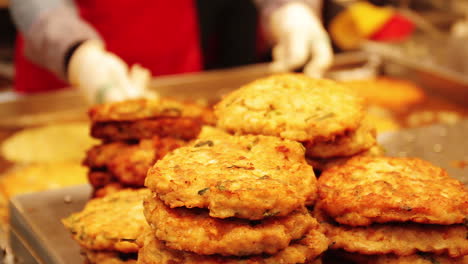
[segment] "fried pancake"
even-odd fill
[[[90,168],[104,168],[108,166],[108,161],[113,159],[122,152],[123,152],[135,145],[133,144],[122,142],[113,142],[109,143],[105,143],[100,145],[96,145],[89,149],[85,158],[82,164]]]
[[[106,185],[102,187],[95,187],[92,194],[92,198],[97,198],[106,196],[120,191],[124,189],[128,189],[128,188],[117,182],[113,182],[111,183]]]
[[[170,136],[185,139],[192,139],[197,136],[203,124],[214,124],[213,114],[210,109],[195,104],[179,102],[174,100],[166,99],[157,100],[141,99],[99,105],[90,109],[89,116],[92,122],[91,136],[109,141],[151,138],[156,135],[163,137]]]
[[[392,254],[380,255],[365,255],[340,251],[341,252],[333,252],[333,254],[339,254],[341,258],[353,263],[366,264],[468,264],[468,255],[463,257],[457,258],[453,258],[443,255],[439,255],[419,252],[415,254],[406,256],[400,256]]]
[[[451,177],[442,169],[420,159],[408,158],[374,157],[357,157],[344,164],[325,171],[319,178],[319,198],[317,202],[324,211],[339,223],[354,226],[364,226],[375,222],[382,223],[395,221],[400,222],[410,221],[419,223],[448,225],[462,223],[468,214],[468,192],[462,183]]]
[[[185,117],[203,117],[204,120],[212,122],[212,115],[210,110],[202,106],[192,103],[182,102],[165,98],[163,99],[141,99],[129,100],[98,105],[91,108],[88,113],[90,118],[93,123],[119,121],[131,121],[149,119],[157,117],[170,117],[174,118]]]
[[[311,230],[305,237],[300,240],[294,242],[289,246],[283,250],[273,255],[259,255],[239,257],[230,257],[218,255],[199,255],[189,252],[170,249],[164,245],[164,243],[155,239],[152,232],[147,233],[139,239],[143,245],[139,252],[138,259],[138,264],[171,264],[175,263],[194,264],[278,264],[315,263],[316,259],[327,249],[328,241],[322,233],[316,230]]]
[[[86,257],[86,263],[84,264],[136,264],[137,262],[137,255],[136,253],[124,254],[114,251],[94,251],[86,250],[83,252]]]
[[[217,123],[219,127],[230,132],[245,134],[258,134],[276,136],[287,139],[299,141],[332,140],[336,137],[357,129],[365,114],[364,110],[363,99],[359,97],[347,87],[331,80],[313,79],[301,74],[279,74],[254,81],[229,94],[215,106],[215,114],[218,119]]]
[[[148,139],[155,136],[181,138],[179,139],[190,140],[196,138],[204,122],[200,119],[183,117],[175,118],[163,118],[115,122],[102,122],[93,124],[91,128],[91,134],[94,138],[98,138],[107,141],[116,141],[129,140]]]
[[[369,118],[365,118],[360,126],[354,131],[348,132],[331,140],[323,141],[317,140],[304,142],[304,146],[306,147],[306,156],[310,158],[320,158],[343,157],[351,156],[369,149],[376,144],[376,131]]]
[[[140,249],[136,243],[137,238],[148,225],[143,213],[143,198],[150,193],[148,189],[141,189],[139,190],[123,190],[103,197],[90,200],[82,211],[75,213],[64,219],[62,221],[66,228],[72,233],[72,237],[83,247],[90,250],[98,250],[117,251],[125,253],[136,252]]]
[[[357,156],[365,156],[374,157],[383,156],[384,154],[384,150],[382,146],[378,145],[374,145],[374,146],[367,150],[356,154],[356,155],[348,157],[338,157],[326,159],[316,159],[306,158],[308,164],[312,166],[314,170],[323,171],[339,165],[341,165],[345,163],[349,160]]]
[[[425,98],[424,90],[416,85],[416,84],[406,80],[393,79],[385,77],[378,77],[380,78],[365,80],[359,80],[345,81],[343,84],[349,87],[367,100],[369,104],[374,104],[386,107],[391,109],[398,110],[404,109],[416,104],[421,103]]]
[[[97,146],[96,146],[89,151],[85,164],[92,168],[101,168],[105,170],[107,176],[111,175],[113,178],[105,177],[105,174],[99,173],[98,174],[91,172],[89,178],[93,186],[99,187],[108,183],[108,180],[114,179],[126,186],[143,186],[147,171],[154,163],[156,159],[156,150],[151,146],[145,148],[138,145],[132,145],[119,142],[115,142]]]
[[[144,206],[144,212],[147,220],[153,228],[156,238],[163,241],[168,248],[193,252],[202,255],[220,254],[226,256],[240,256],[260,254],[274,254],[288,247],[291,241],[299,239],[311,229],[318,229],[320,224],[310,215],[305,207],[297,210],[284,217],[272,217],[265,220],[252,221],[232,218],[226,219],[211,218],[206,209],[168,208],[158,197],[150,196],[145,199]]]
[[[145,184],[157,194],[171,208],[184,206],[190,208],[196,207],[209,209],[211,217],[221,218],[234,217],[256,220],[272,216],[284,216],[306,204],[310,204],[316,199],[316,179],[312,169],[306,162],[304,156],[304,148],[300,143],[267,136],[251,136],[227,136],[210,140],[204,139],[197,140],[189,146],[177,149],[160,160],[148,172]]]
[[[112,175],[116,179],[125,186],[142,187],[148,170],[154,163],[158,159],[162,158],[167,153],[172,150],[186,144],[186,142],[178,139],[167,137],[163,138],[159,137],[153,137],[152,139],[142,140],[137,144],[132,144],[121,142],[114,142],[96,146],[89,150],[84,164],[89,167],[103,169]],[[89,178],[93,186],[99,187],[108,184],[103,180],[110,178],[100,177],[105,175],[91,175]]]
[[[88,172],[88,180],[91,185],[95,188],[101,188],[113,183],[118,183],[116,177],[109,172],[105,170],[93,170],[93,169]]]
[[[466,238],[468,230],[467,227],[461,224],[455,225],[438,225],[407,223],[397,223],[375,224],[364,227],[352,227],[331,222],[324,214],[321,210],[316,208],[314,214],[324,228],[326,236],[330,239],[331,243],[330,249],[343,249],[348,252],[355,252],[368,255],[377,254],[393,254],[405,256],[415,254],[421,252],[433,253],[438,255],[445,254],[453,258],[461,257],[468,254],[468,241]]]
[[[197,138],[198,139],[209,139],[221,137],[222,138],[231,135],[225,131],[219,128],[211,126],[203,126]]]
[[[367,107],[366,110],[368,118],[372,123],[375,127],[378,135],[385,132],[397,131],[401,129],[402,125],[398,119],[398,115],[390,110],[379,106],[372,105]]]

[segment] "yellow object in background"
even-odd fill
[[[56,163],[32,165],[19,169],[13,171],[0,177],[0,192],[9,198],[15,195],[26,193],[53,189],[87,183],[87,169],[79,163],[65,162],[61,163]]]
[[[1,146],[1,153],[4,159],[15,163],[15,168],[4,174],[0,175],[0,222],[7,223],[8,219],[8,200],[15,195],[26,193],[46,190],[87,183],[87,169],[80,164],[85,157],[87,149],[99,142],[89,136],[89,122],[67,122],[24,129],[6,139]]]
[[[330,36],[338,47],[344,50],[357,49],[361,41],[369,37],[380,29],[395,13],[394,9],[387,7],[381,7],[375,6],[367,2],[360,1],[351,5],[344,11],[338,14],[331,22],[329,28]]]
[[[87,169],[79,163],[71,162],[60,162],[58,163],[54,163],[30,165],[23,168],[19,168],[1,176],[0,179],[0,223],[7,224],[8,222],[8,200],[15,195],[52,189],[82,184],[87,184]]]
[[[7,160],[18,163],[45,163],[69,161],[81,162],[84,158],[87,150],[93,145],[99,142],[89,136],[89,123],[85,122],[71,122],[67,123],[54,124],[33,128],[25,129],[15,134],[4,141],[1,149],[3,157]]]
[[[379,77],[374,79],[369,79],[345,81],[341,82],[352,89],[361,96],[365,98],[368,104],[377,105],[395,111],[401,111],[424,101],[426,97],[423,89],[416,84],[410,81],[385,77]]]

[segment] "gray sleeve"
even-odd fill
[[[49,70],[54,73],[59,77],[66,80],[65,55],[73,45],[88,39],[100,39],[99,34],[93,29],[91,25],[81,19],[72,1],[70,0],[10,0],[10,8],[13,19],[19,30],[23,34],[25,41],[25,55],[33,62]]]

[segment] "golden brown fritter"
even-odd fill
[[[303,143],[306,148],[306,156],[310,158],[321,158],[344,157],[351,156],[369,149],[376,144],[376,130],[375,128],[368,118],[365,118],[360,126],[354,131],[348,132],[331,140],[322,141],[320,140],[304,142]]]
[[[259,255],[239,257],[230,257],[218,255],[198,255],[190,252],[173,250],[165,246],[163,242],[155,239],[152,232],[149,232],[140,238],[143,245],[139,252],[138,259],[138,264],[172,264],[176,263],[193,264],[280,264],[312,263],[327,249],[328,241],[322,233],[312,229],[305,237],[300,240],[293,243],[285,249],[273,255]]]
[[[85,264],[136,264],[137,262],[137,253],[132,253],[124,254],[114,251],[96,251],[86,250],[82,253],[86,256],[86,260]]]
[[[400,256],[392,254],[380,255],[365,255],[341,251],[330,253],[333,254],[339,254],[342,259],[347,260],[347,262],[363,264],[468,264],[468,255],[464,257],[456,258],[452,258],[448,256],[443,255],[439,255],[427,253],[423,253],[419,252],[415,254],[406,256]]]
[[[365,156],[374,157],[383,156],[385,151],[384,150],[382,146],[378,145],[375,145],[368,150],[358,153],[355,155],[348,157],[340,157],[325,159],[311,159],[306,157],[308,164],[312,166],[314,170],[317,170],[323,172],[323,171],[339,165],[341,165],[345,163],[349,160],[357,156]]]
[[[400,111],[411,106],[422,102],[425,98],[424,90],[416,85],[416,84],[406,80],[393,79],[385,77],[380,77],[375,79],[346,81],[342,83],[349,87],[354,91],[365,98],[369,103],[378,105],[395,110]]]
[[[143,213],[143,198],[150,193],[148,189],[142,189],[138,190],[123,190],[106,196],[102,198],[97,198],[90,200],[82,211],[74,213],[61,221],[71,233],[74,239],[83,247],[90,250],[98,250],[117,251],[125,253],[137,252],[139,248],[136,242],[137,238],[148,225]]]
[[[337,136],[342,135],[348,131],[355,131],[364,117],[364,110],[363,99],[359,97],[347,87],[330,80],[310,78],[302,74],[279,74],[254,81],[229,94],[215,106],[215,114],[218,119],[217,126],[230,132],[245,134],[257,134],[277,136],[282,138],[299,141],[332,140]]]
[[[188,251],[203,255],[210,255],[214,254],[240,256],[260,254],[264,253],[273,254],[288,247],[291,241],[299,239],[311,229],[318,229],[320,224],[310,215],[305,207],[282,217],[272,217],[265,220],[252,221],[232,218],[226,219],[211,218],[206,209],[169,208],[158,198],[154,196],[145,198],[144,211],[147,220],[153,228],[156,238],[163,241],[167,247],[174,249]]]
[[[453,225],[439,225],[408,223],[397,223],[375,224],[364,227],[353,227],[344,225],[340,225],[330,220],[321,210],[316,208],[314,214],[324,228],[326,236],[330,239],[331,243],[330,249],[343,249],[348,252],[355,252],[368,255],[377,254],[393,254],[405,256],[415,254],[419,252],[433,253],[438,255],[445,254],[454,258],[460,257],[468,254],[468,241],[466,238],[468,230],[467,227],[461,224]]]
[[[125,186],[131,186],[140,187],[144,186],[144,181],[147,171],[155,163],[157,150],[153,146],[143,147],[139,144],[127,144],[119,142],[115,142],[97,146],[96,146],[89,151],[85,165],[89,166],[94,171],[90,171],[89,176],[90,183],[96,187],[101,187],[115,180],[121,183]],[[106,171],[103,173],[95,170],[97,168],[101,171]]]
[[[110,143],[105,143],[100,145],[96,145],[89,149],[85,158],[82,164],[90,168],[103,168],[107,167],[109,160],[113,159],[122,152],[134,146],[134,144],[123,142],[112,142]]]
[[[168,137],[167,136],[184,139],[192,139],[197,136],[203,124],[214,124],[213,112],[209,109],[192,103],[185,103],[168,99],[155,100],[145,99],[138,99],[100,105],[91,108],[89,112],[89,116],[92,122],[91,136],[109,141],[151,138],[154,136]]]
[[[382,223],[396,221],[401,222],[410,221],[419,223],[451,225],[463,222],[468,214],[468,192],[462,183],[451,177],[442,169],[420,159],[406,158],[374,157],[357,157],[344,164],[325,171],[318,180],[319,198],[317,202],[324,211],[339,223],[354,226],[364,226],[375,222]]]
[[[96,146],[89,150],[84,165],[93,168],[98,168],[107,172],[113,176],[116,180],[125,186],[142,187],[148,170],[156,161],[174,149],[186,144],[184,140],[168,137],[163,138],[155,136],[152,139],[142,140],[137,144],[118,142],[107,143]],[[91,172],[89,178],[92,185],[96,187],[101,187],[108,183],[111,179],[100,173],[98,174]]]
[[[223,130],[217,127],[209,126],[203,126],[197,138],[198,139],[209,139],[229,136],[232,135]]]
[[[112,122],[102,122],[93,124],[91,128],[91,134],[93,137],[108,141],[130,140],[147,139],[151,138],[155,136],[180,138],[181,139],[188,140],[196,138],[201,128],[204,123],[200,119],[180,117],[181,118],[162,118],[143,120]]]
[[[212,121],[212,115],[210,110],[202,106],[192,103],[182,102],[171,99],[164,98],[162,99],[141,99],[129,100],[98,105],[91,108],[88,113],[91,121],[94,123],[98,122],[127,121],[150,119],[156,117],[171,117],[175,118],[184,117],[202,117],[208,121]]]
[[[101,188],[113,183],[117,183],[117,178],[109,172],[104,170],[90,170],[88,173],[88,180],[91,185],[96,189],[97,188]]]
[[[113,182],[101,187],[95,187],[92,194],[92,198],[97,198],[106,196],[120,191],[124,189],[128,189],[128,188],[117,182]]]
[[[156,193],[170,207],[191,207],[209,208],[210,216],[220,218],[235,217],[256,220],[272,216],[284,216],[306,204],[310,204],[316,199],[316,179],[312,169],[306,162],[304,156],[304,148],[300,143],[267,136],[254,136],[232,136],[222,137],[210,140],[206,139],[197,140],[189,146],[177,149],[158,161],[153,168],[149,170],[146,180],[146,185]]]

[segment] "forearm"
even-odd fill
[[[72,2],[68,0],[11,0],[10,8],[15,22],[19,30],[23,34],[25,41],[25,55],[32,61],[39,65],[44,67],[53,72],[58,76],[65,80],[65,56],[69,49],[77,43],[89,39],[99,39],[98,33],[87,23],[80,18],[76,9]]]
[[[322,0],[254,0],[255,3],[261,14],[263,18],[267,17],[275,10],[283,5],[287,3],[294,2],[301,2],[306,4],[312,8],[317,14],[319,14],[322,6]]]

